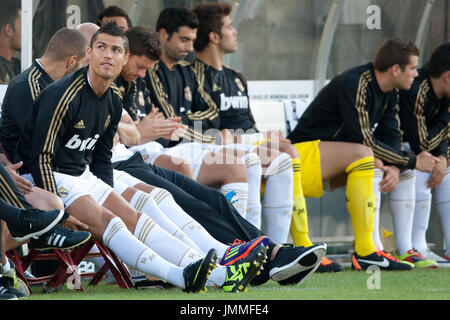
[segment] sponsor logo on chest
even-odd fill
[[[95,138],[90,138],[83,140],[81,140],[79,135],[74,135],[68,142],[65,146],[69,149],[73,150],[77,150],[81,152],[87,150],[93,150],[95,146],[95,145],[101,135],[98,134],[93,137]]]
[[[242,93],[238,91],[238,96],[227,97],[223,92],[220,96],[221,103],[220,110],[221,111],[227,111],[230,109],[248,109],[249,105],[249,101],[247,96],[242,95]]]

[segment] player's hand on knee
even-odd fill
[[[433,171],[435,164],[435,163],[440,160],[429,153],[430,152],[423,151],[417,156],[416,169],[420,171],[431,173]]]
[[[400,171],[401,170],[396,167],[392,166],[384,166],[382,169],[384,173],[384,177],[380,184],[380,191],[384,193],[388,193],[393,191],[397,188],[399,181],[399,177]]]
[[[427,183],[428,188],[432,189],[436,189],[437,188],[441,185],[446,173],[447,166],[448,162],[447,161],[444,157],[440,157],[436,163],[431,176]]]
[[[79,231],[88,231],[89,227],[89,226],[83,223],[71,215],[69,215],[69,216],[65,222],[63,224],[66,228]]]
[[[19,189],[24,195],[29,194],[33,192],[33,184],[24,178],[19,175],[16,170],[23,166],[23,162],[19,162],[19,163],[7,165],[5,167],[8,173],[14,181]]]

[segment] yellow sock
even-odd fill
[[[345,170],[348,175],[346,195],[347,201],[347,206],[352,222],[355,238],[355,251],[360,256],[366,256],[376,251],[372,236],[372,232],[374,227],[375,203],[375,196],[373,191],[374,157],[367,157],[352,164]]]
[[[308,232],[309,234],[307,211],[306,203],[303,192],[301,181],[301,160],[297,158],[298,159],[293,159],[294,181],[294,209],[292,215],[292,221],[290,230],[294,241],[294,246],[303,246],[308,247],[313,245],[309,237]]]

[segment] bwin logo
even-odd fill
[[[248,109],[249,105],[248,98],[247,96],[242,96],[242,95],[239,91],[238,96],[228,97],[226,97],[225,94],[221,94],[221,105],[220,110],[223,111],[227,111],[232,108],[235,109]]]
[[[81,140],[79,135],[75,135],[70,139],[66,145],[66,147],[70,149],[75,150],[79,149],[79,151],[92,150],[94,149],[95,145],[101,135],[98,134],[93,137],[95,138],[89,138],[85,140]]]

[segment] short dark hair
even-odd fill
[[[450,41],[441,45],[437,48],[433,52],[429,62],[426,64],[425,68],[429,74],[433,78],[438,78],[445,72],[450,70]]]
[[[222,25],[223,27],[222,19],[225,17],[231,15],[232,7],[230,3],[210,2],[212,3],[201,3],[196,5],[192,10],[196,15],[199,21],[199,26],[197,34],[197,38],[194,45],[196,51],[202,51],[208,46],[209,42],[209,35],[212,31],[218,33],[221,38],[222,36]]]
[[[144,26],[137,26],[130,29],[126,32],[126,36],[129,42],[130,54],[140,56],[145,56],[150,59],[155,61],[160,59],[161,53],[161,44],[159,38],[159,36],[153,28]]]
[[[397,64],[399,65],[402,71],[404,71],[407,65],[410,64],[410,60],[411,56],[419,56],[420,52],[416,45],[411,41],[405,41],[398,39],[389,39],[384,41],[384,42],[378,50],[374,63],[375,69],[380,72],[384,72],[393,66]]]
[[[50,40],[48,45],[45,51],[44,55],[48,55],[52,59],[58,61],[65,59],[70,56],[76,56],[79,58],[83,58],[86,54],[86,49],[88,45],[88,42],[85,36],[79,30],[67,28],[62,28],[55,33]]]
[[[97,23],[100,27],[102,26],[102,22],[101,22],[104,17],[124,17],[127,21],[128,27],[131,28],[132,26],[132,22],[129,16],[124,10],[117,6],[113,5],[104,9],[98,16]]]
[[[19,12],[21,9],[21,0],[1,0],[0,3],[0,28],[1,28],[6,25],[10,24],[11,25],[13,30],[15,31],[15,27],[14,24],[15,20],[19,18]]]
[[[156,31],[158,32],[162,29],[166,30],[168,34],[170,39],[174,32],[178,32],[180,28],[185,26],[191,29],[198,29],[199,25],[198,19],[195,14],[187,9],[183,8],[167,8],[160,12],[156,25]]]
[[[91,49],[92,48],[99,34],[103,34],[102,33],[117,37],[121,37],[124,41],[125,53],[129,53],[129,45],[128,40],[125,34],[115,21],[111,21],[113,22],[109,22],[101,27],[92,37],[90,45]]]

